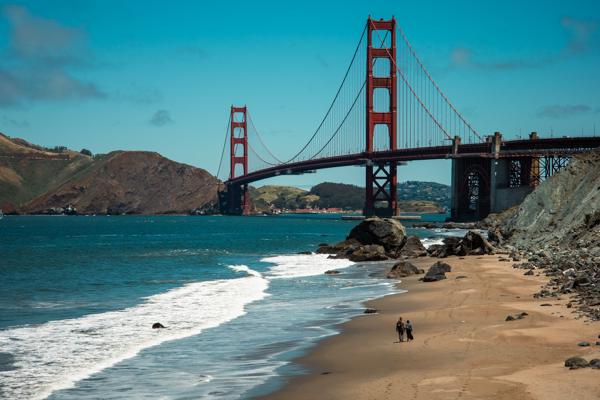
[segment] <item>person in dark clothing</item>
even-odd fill
[[[399,340],[399,342],[403,342],[403,338],[405,330],[405,326],[403,322],[401,317],[400,317],[397,322],[396,325],[396,330],[398,334]]]
[[[414,339],[412,332],[413,332],[413,327],[411,322],[409,321],[411,320],[407,320],[405,327],[407,337],[407,341],[415,340]]]

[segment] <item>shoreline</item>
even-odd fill
[[[291,377],[281,389],[258,399],[384,399],[391,398],[432,399],[461,398],[486,399],[570,399],[575,392],[578,399],[600,399],[600,371],[589,368],[571,371],[564,367],[564,360],[569,357],[600,358],[600,346],[593,346],[600,333],[600,324],[577,319],[573,309],[565,308],[569,297],[534,299],[533,294],[549,279],[542,275],[524,276],[522,270],[512,268],[510,263],[500,262],[497,255],[487,256],[449,257],[442,260],[453,267],[444,281],[428,283],[418,281],[419,276],[404,277],[397,287],[408,291],[365,302],[365,307],[379,309],[377,314],[357,316],[339,326],[340,334],[326,338],[294,362],[310,372],[304,375]],[[399,343],[393,326],[399,315],[414,322],[415,342]],[[411,261],[421,268],[427,269],[437,259],[422,258]],[[505,321],[506,315],[514,315],[522,312],[529,313],[522,320]],[[590,341],[591,347],[578,347],[580,341]]]

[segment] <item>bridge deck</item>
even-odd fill
[[[544,139],[503,141],[498,154],[492,153],[492,144],[488,142],[481,143],[460,145],[456,154],[452,154],[452,145],[373,152],[369,154],[365,152],[331,157],[327,157],[279,165],[259,170],[228,180],[227,184],[241,185],[277,176],[303,173],[309,171],[330,168],[357,165],[364,165],[370,162],[386,162],[393,161],[397,162],[422,160],[445,159],[469,157],[484,158],[508,158],[532,156],[565,155],[580,153],[600,146],[600,137],[565,137]]]

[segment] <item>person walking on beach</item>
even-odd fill
[[[402,317],[400,317],[397,322],[396,325],[396,330],[398,334],[399,338],[399,342],[403,342],[403,338],[405,329],[405,326],[402,320]]]
[[[407,337],[407,341],[411,341],[414,340],[412,333],[413,331],[413,327],[411,322],[409,321],[411,320],[407,320],[405,327]]]

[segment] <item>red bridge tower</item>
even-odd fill
[[[373,162],[370,156],[374,150],[374,139],[376,132],[386,126],[389,139],[389,150],[397,150],[397,88],[396,65],[396,19],[374,21],[369,17],[368,22],[367,35],[366,120],[366,151],[368,159],[366,169],[366,194],[364,216],[392,216],[397,214],[397,162]],[[374,111],[374,97],[376,89],[385,89],[389,97],[389,109]],[[378,59],[386,60],[389,64],[389,72],[383,75],[374,76],[374,66]],[[390,43],[389,48],[386,42],[388,36]]]
[[[248,147],[247,114],[247,106],[239,107],[231,106],[230,123],[230,180],[238,176],[245,175],[248,173]],[[229,184],[227,188],[228,195],[227,206],[229,214],[248,215],[250,210],[249,201],[248,184],[239,185]],[[237,166],[241,166],[242,170],[239,174],[235,171]]]

